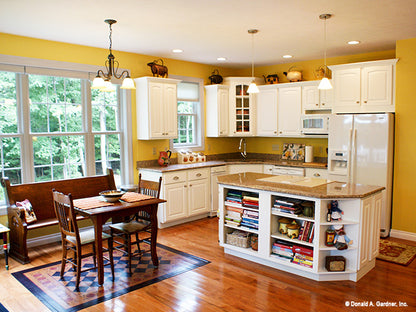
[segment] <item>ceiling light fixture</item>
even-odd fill
[[[324,20],[324,40],[325,44],[324,57],[324,70],[323,77],[318,87],[318,89],[326,90],[328,89],[332,89],[332,86],[328,78],[327,77],[327,71],[328,69],[326,63],[326,54],[327,46],[326,48],[327,43],[326,34],[326,20],[332,17],[332,14],[322,14],[318,17],[323,20]]]
[[[255,83],[254,72],[254,34],[258,33],[258,30],[256,29],[250,29],[249,28],[248,33],[252,35],[252,81],[249,85],[249,87],[247,91],[247,93],[259,93],[259,90]]]
[[[356,40],[353,40],[346,42],[350,45],[356,45],[360,43],[360,41]]]
[[[181,53],[184,51],[181,49],[173,49],[172,52],[175,53]]]
[[[281,57],[285,58],[289,59],[287,58],[291,58],[294,56],[290,55],[284,55]]]
[[[219,57],[218,56],[217,61],[225,61],[228,60],[224,57]]]
[[[125,76],[121,88],[124,89],[135,89],[134,81],[130,76],[129,72],[125,69],[119,76],[117,73],[119,67],[119,63],[115,59],[114,55],[112,53],[112,24],[114,24],[118,21],[111,19],[106,19],[105,23],[109,24],[109,43],[109,54],[105,64],[108,73],[104,73],[101,69],[97,71],[97,76],[93,79],[92,89],[99,89],[100,91],[111,92],[117,89],[112,85],[111,80],[112,77],[119,79],[123,78],[125,74]]]

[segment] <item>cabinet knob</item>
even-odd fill
[[[187,185],[184,185],[184,188],[187,188]]]
[[[315,173],[314,176],[315,177],[320,177],[320,174],[319,173]]]
[[[361,101],[356,101],[357,104],[361,103],[359,102]]]
[[[319,106],[319,104],[317,103],[314,105]]]
[[[192,187],[192,184],[188,185],[191,187]]]
[[[180,177],[177,176],[173,177],[173,180],[178,180],[179,178]]]
[[[277,134],[277,131],[272,132],[275,134]]]
[[[365,100],[364,103],[367,103],[367,100]]]
[[[321,103],[322,106],[325,106],[325,103]]]
[[[200,173],[197,173],[196,176],[199,177],[203,174]]]

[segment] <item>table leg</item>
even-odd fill
[[[158,204],[157,204],[150,210],[152,211],[151,216],[151,254],[152,262],[155,267],[158,267],[159,262],[158,260],[156,244],[157,246],[157,235],[158,227],[157,212]]]
[[[5,258],[5,260],[6,270],[10,269],[9,268],[8,261],[8,256],[7,239],[7,233],[5,233],[7,232],[3,233],[3,247]]]
[[[104,275],[103,254],[103,247],[102,236],[103,222],[101,217],[99,216],[95,216],[97,217],[92,218],[93,224],[94,222],[95,238],[96,254],[97,260],[98,282],[99,285],[103,285],[104,281]]]

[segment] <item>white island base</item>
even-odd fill
[[[327,281],[346,280],[357,281],[375,267],[379,245],[380,219],[382,200],[382,187],[365,186],[342,184],[337,182],[312,188],[293,188],[278,184],[263,183],[258,179],[267,176],[263,174],[246,173],[219,177],[219,241],[225,253],[242,258],[260,264],[318,281]],[[301,214],[294,215],[273,209],[276,199],[282,199],[306,202],[313,206],[314,213],[312,217],[307,217]],[[313,250],[307,266],[287,257],[282,257],[274,253],[273,245],[279,243],[291,244],[300,249]],[[234,225],[226,220],[229,207],[258,212],[258,229],[241,225]],[[347,249],[339,250],[333,246],[329,247],[325,245],[326,231],[335,225],[343,225],[347,236],[352,242]],[[279,232],[281,218],[288,218],[300,225],[308,224],[314,230],[309,230],[309,238],[301,240],[297,238],[291,238]],[[258,250],[254,250],[249,246],[242,246],[230,239],[230,234],[237,230],[258,238]],[[229,201],[228,191],[239,191],[248,196],[258,198],[258,209],[245,207],[241,203]],[[342,220],[327,222],[327,208],[332,200],[337,200],[339,208],[343,211]],[[327,257],[332,258],[337,256],[345,260],[344,268],[340,271],[328,271],[326,264]]]

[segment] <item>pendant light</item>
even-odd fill
[[[256,29],[250,29],[249,28],[248,33],[252,35],[252,82],[251,82],[247,91],[247,93],[259,93],[259,90],[256,84],[255,85],[254,70],[254,34],[258,33],[258,30]]]
[[[112,24],[114,24],[118,21],[111,19],[107,19],[103,22],[109,24],[109,42],[110,40],[109,49],[109,54],[105,63],[105,65],[108,73],[104,73],[102,70],[98,70],[97,75],[94,79],[91,89],[99,89],[100,91],[109,92],[115,91],[116,89],[111,82],[111,78],[122,79],[125,75],[121,88],[124,89],[135,89],[134,81],[130,76],[129,71],[125,70],[118,75],[117,72],[119,65],[118,61],[116,61],[114,56],[112,53]]]
[[[322,20],[324,20],[324,42],[325,46],[324,53],[324,76],[321,81],[318,87],[318,89],[325,90],[332,89],[332,86],[328,78],[327,77],[327,71],[328,69],[326,63],[326,47],[327,43],[326,36],[326,20],[332,17],[332,14],[322,14],[318,17]]]

